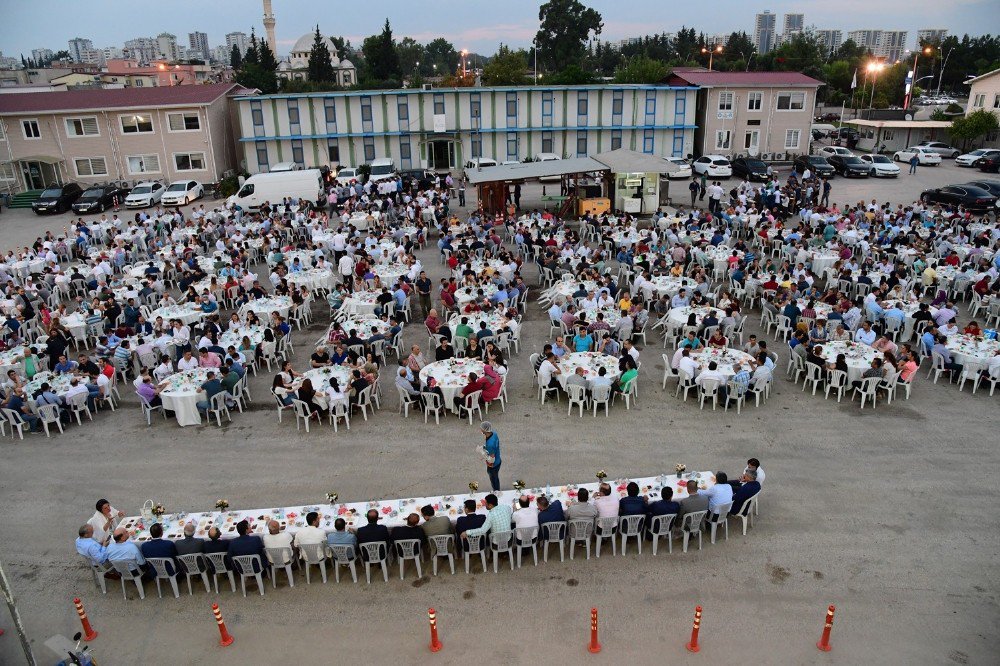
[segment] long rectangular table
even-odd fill
[[[463,512],[463,502],[470,498],[476,500],[478,513],[486,514],[485,499],[490,490],[481,488],[474,494],[467,491],[461,494],[364,502],[328,503],[274,508],[243,510],[232,507],[226,512],[216,511],[166,514],[161,519],[164,529],[164,538],[174,540],[182,538],[184,526],[192,522],[196,525],[195,538],[207,538],[210,527],[217,526],[222,530],[222,539],[236,538],[236,525],[243,520],[249,520],[252,534],[262,535],[267,533],[267,522],[272,519],[277,520],[282,530],[294,534],[305,525],[306,514],[312,510],[321,513],[320,528],[332,533],[335,519],[341,516],[346,522],[348,528],[357,528],[367,524],[366,513],[371,508],[377,509],[382,517],[380,523],[390,528],[404,524],[409,513],[419,513],[422,506],[429,504],[434,506],[437,515],[446,515],[453,523]],[[647,495],[651,502],[660,498],[660,491],[664,484],[673,489],[673,500],[678,501],[687,497],[686,482],[690,479],[697,480],[702,491],[715,485],[715,476],[712,471],[686,472],[679,479],[675,473],[647,477],[635,478],[605,479],[619,497],[625,497],[628,481],[635,481],[640,487],[640,495]],[[587,483],[530,487],[521,492],[509,490],[496,493],[500,502],[515,505],[522,492],[533,501],[537,495],[545,494],[552,500],[560,500],[565,508],[570,502],[576,502],[579,488],[587,488],[592,497],[600,482],[596,481]],[[129,516],[121,520],[119,526],[136,532],[131,539],[140,543],[149,540],[148,525],[140,516]]]

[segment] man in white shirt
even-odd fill
[[[555,355],[550,352],[542,362],[538,370],[538,383],[541,388],[559,388],[559,383],[555,376],[561,373],[555,363]]]
[[[518,500],[518,506],[520,507],[513,512],[512,517],[515,528],[527,528],[539,526],[538,517],[538,510],[536,506],[531,505],[529,498],[525,495],[521,495]]]
[[[699,492],[699,494],[709,497],[709,510],[711,514],[719,514],[719,508],[723,505],[732,503],[733,495],[733,488],[728,482],[728,476],[723,472],[716,472],[716,484],[710,488]]]
[[[724,386],[726,382],[726,376],[722,373],[718,371],[718,365],[715,361],[711,361],[708,366],[708,368],[702,371],[695,379],[695,383],[700,386],[703,386],[706,380],[717,380],[719,386]]]
[[[619,502],[618,498],[613,496],[611,486],[606,483],[601,483],[597,492],[593,503],[598,512],[598,516],[602,518],[609,517],[617,518],[619,514]]]
[[[326,544],[326,531],[319,527],[320,514],[315,511],[310,511],[306,516],[306,526],[299,529],[293,540],[294,545],[299,548],[304,545]]]
[[[263,541],[265,549],[278,548],[291,548],[293,540],[291,534],[287,531],[280,531],[280,526],[278,522],[271,519],[268,523],[268,534],[263,536]]]
[[[696,377],[698,373],[697,364],[690,357],[690,350],[686,347],[681,350],[681,357],[678,363],[678,372],[683,371],[692,379]]]
[[[96,504],[96,511],[87,524],[93,527],[93,539],[99,543],[104,543],[114,530],[119,520],[124,517],[124,513],[111,506],[108,500],[104,499],[100,499]]]
[[[744,470],[744,474],[751,471],[756,472],[756,480],[759,484],[763,484],[765,475],[758,459],[754,458],[750,458],[747,462],[747,465]]]
[[[877,337],[875,332],[872,330],[870,322],[866,321],[862,324],[862,327],[856,331],[854,339],[857,342],[872,346]]]
[[[199,367],[199,360],[193,357],[191,350],[185,351],[183,356],[177,363],[177,371],[193,370]]]

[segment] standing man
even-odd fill
[[[691,208],[694,208],[696,203],[697,198],[700,188],[697,177],[693,177],[689,185],[689,189],[691,197]]]
[[[423,317],[426,319],[432,309],[431,298],[431,292],[433,287],[433,283],[427,276],[425,271],[421,271],[415,283],[418,293]]]
[[[514,189],[514,204],[516,209],[520,211],[521,188],[520,184],[515,184]]]
[[[499,470],[502,462],[499,439],[497,435],[493,430],[492,424],[488,421],[481,422],[481,431],[485,440],[482,451],[482,454],[487,467],[487,473],[490,480],[491,486],[494,491],[500,491]]]
[[[829,201],[830,193],[832,188],[828,178],[824,178],[823,182],[822,191],[822,207],[829,207]]]
[[[459,199],[459,203],[460,207],[465,207],[466,203],[465,195],[466,191],[467,178],[463,175],[459,183],[458,192]]]
[[[707,169],[700,174],[700,184],[699,201],[703,201],[706,193],[707,187]]]
[[[909,170],[909,174],[915,174],[917,170],[917,166],[919,162],[918,157],[915,152],[909,160],[910,169]]]

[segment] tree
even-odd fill
[[[554,75],[546,78],[546,82],[558,85],[588,85],[595,82],[595,77],[593,73],[585,70],[575,63],[571,63],[561,71]]]
[[[525,83],[527,67],[527,59],[524,51],[513,51],[505,45],[501,44],[497,52],[486,65],[483,70],[482,81],[485,86],[521,85]]]
[[[844,41],[834,55],[834,59],[839,60],[845,60],[851,62],[857,61],[864,57],[868,52],[866,48],[860,46],[850,39]]]
[[[418,73],[418,62],[421,69],[430,65],[426,63],[427,59],[424,46],[419,43],[410,37],[405,37],[398,44],[397,49],[401,70],[405,76],[412,76]]]
[[[421,70],[426,75],[430,75],[433,71],[433,65],[436,64],[438,71],[448,71],[452,72],[456,71],[460,60],[460,56],[452,43],[443,38],[436,38],[425,46],[425,58],[421,60]],[[424,67],[425,59],[428,64]]]
[[[336,74],[332,65],[330,52],[325,39],[323,38],[317,24],[314,35],[314,41],[311,48],[308,60],[308,77],[310,81],[319,82],[336,82]]]
[[[388,18],[386,19],[382,33],[368,37],[364,41],[362,48],[365,60],[369,68],[368,77],[372,83],[386,87],[394,87],[400,83],[402,78],[402,71],[399,57]]]
[[[260,57],[254,30],[252,28],[251,33],[250,44],[243,58],[244,65],[251,64],[258,65],[260,62]]]
[[[539,7],[540,28],[537,33],[535,41],[539,52],[539,63],[549,70],[558,70],[570,63],[579,62],[586,52],[585,45],[592,32],[595,37],[600,34],[603,26],[601,14],[595,10],[587,7],[577,0],[549,0]]]
[[[230,65],[234,71],[238,71],[241,68],[243,60],[242,54],[239,49],[237,44],[234,44],[231,51],[230,58]]]
[[[669,75],[670,71],[664,63],[647,57],[643,55],[639,55],[630,59],[621,67],[616,70],[614,82],[624,84],[650,84],[663,82]]]
[[[954,120],[948,134],[957,140],[961,140],[965,145],[991,132],[997,132],[1000,126],[997,115],[985,109],[979,109],[963,117]]]
[[[251,37],[251,42],[243,61],[242,66],[236,77],[236,81],[245,87],[258,89],[264,94],[272,94],[278,91],[277,70],[277,62],[267,44],[262,40],[258,41],[252,30]]]

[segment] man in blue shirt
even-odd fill
[[[146,564],[146,560],[140,550],[133,542],[129,540],[129,536],[124,528],[117,528],[113,535],[113,541],[109,543],[106,549],[107,558],[109,562],[122,561],[129,562],[129,569],[134,572],[142,573]]]
[[[92,564],[99,565],[107,562],[108,558],[106,544],[98,543],[93,537],[93,526],[88,523],[79,528],[78,535],[75,544],[76,549],[79,554],[85,556]],[[110,534],[106,541],[111,539]]]
[[[562,505],[560,500],[555,500],[551,503],[546,495],[539,495],[536,501],[538,512],[538,520],[540,528],[540,537],[543,541],[547,539],[547,530],[544,524],[552,522],[562,522],[566,520]]]
[[[502,462],[499,439],[497,435],[493,430],[492,424],[488,421],[481,422],[481,432],[484,437],[483,453],[487,468],[487,473],[490,480],[492,489],[495,491],[500,491],[499,472]]]
[[[57,375],[64,374],[68,374],[74,372],[78,366],[77,362],[69,361],[65,355],[60,355],[58,363],[54,366],[53,370]]]
[[[206,314],[211,314],[218,311],[218,307],[216,303],[210,299],[207,295],[203,295],[201,299],[200,307],[202,312]]]

